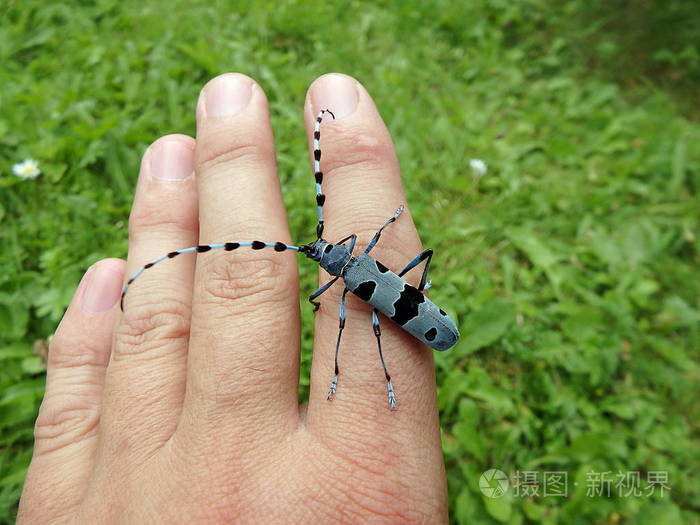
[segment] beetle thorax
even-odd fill
[[[318,262],[320,266],[330,274],[335,276],[339,276],[352,258],[352,254],[346,246],[334,244],[321,239],[317,239],[303,251],[308,257]]]

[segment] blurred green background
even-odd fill
[[[695,0],[528,0],[276,2],[164,1],[82,1],[4,0],[0,12],[0,522],[12,522],[32,448],[32,426],[43,391],[45,348],[84,270],[98,259],[126,255],[126,224],[140,156],[151,140],[170,132],[194,133],[194,105],[200,87],[212,76],[232,69],[255,77],[269,96],[281,178],[294,237],[305,241],[313,231],[315,214],[302,115],[303,98],[309,82],[326,71],[340,71],[356,76],[371,92],[395,140],[411,207],[425,245],[435,249],[432,297],[458,318],[463,338],[453,350],[436,356],[451,519],[456,523],[700,523],[699,389],[700,305],[699,247],[700,130],[697,94],[700,83],[700,10]],[[568,497],[518,494],[512,487],[502,498],[488,498],[479,490],[479,474],[495,466],[514,478],[521,471],[568,473]],[[633,496],[615,490],[617,474],[638,471],[644,489],[650,472],[666,472],[668,490]],[[43,174],[33,181],[14,177],[11,165],[26,158],[38,159]],[[312,316],[304,307],[302,396],[306,395]],[[610,495],[591,495],[591,471],[613,482]],[[302,288],[310,293],[316,279],[315,266],[301,262]],[[477,178],[468,165],[471,158],[484,159],[489,172]]]

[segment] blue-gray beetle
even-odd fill
[[[369,255],[386,227],[397,220],[405,208],[401,205],[376,233],[362,253],[358,255],[352,254],[358,236],[353,234],[335,244],[322,239],[324,227],[323,210],[325,196],[322,192],[323,174],[320,169],[321,151],[319,146],[321,122],[326,111],[334,118],[333,112],[325,109],[320,111],[316,119],[313,140],[314,168],[318,222],[316,240],[309,244],[294,246],[279,242],[248,241],[207,244],[173,251],[160,256],[146,264],[131,276],[123,288],[121,300],[122,310],[126,293],[132,283],[146,270],[166,259],[171,259],[183,253],[196,252],[201,253],[216,249],[232,251],[242,247],[249,247],[255,250],[271,248],[278,252],[295,251],[315,261],[334,278],[314,292],[309,299],[317,310],[320,304],[314,300],[327,290],[339,279],[343,280],[345,288],[341,297],[338,338],[336,343],[334,375],[327,396],[330,401],[336,395],[339,371],[338,362],[340,343],[346,317],[345,298],[349,291],[373,307],[372,318],[380,359],[387,383],[389,406],[391,410],[396,410],[396,398],[381,348],[381,332],[377,311],[382,313],[416,338],[438,351],[444,351],[455,345],[460,334],[453,320],[421,292],[429,287],[428,274],[433,251],[426,250],[414,258],[397,274]],[[403,279],[403,275],[424,261],[425,265],[418,287],[412,286]]]

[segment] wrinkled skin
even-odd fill
[[[338,391],[333,402],[325,399],[332,375],[341,282],[322,295],[316,322],[310,400],[300,408],[297,401],[300,327],[297,264],[313,264],[291,252],[246,249],[182,255],[145,272],[128,292],[123,315],[117,298],[125,277],[158,255],[176,249],[210,242],[252,240],[291,242],[278,178],[267,102],[263,90],[244,74],[225,74],[207,83],[197,103],[197,138],[173,134],[159,138],[144,154],[129,225],[129,260],[106,259],[93,266],[84,277],[50,347],[46,393],[36,425],[34,454],[21,500],[18,523],[431,523],[447,522],[445,477],[440,445],[432,353],[382,316],[383,348],[397,394],[398,411],[389,412],[384,377],[377,354],[369,307],[349,294],[348,321],[343,335]],[[321,140],[327,239],[336,240],[354,232],[359,235],[356,254],[405,199],[392,140],[367,91],[351,77],[334,74],[318,78],[310,87],[303,112],[310,139],[317,110],[332,107],[338,119],[323,123]],[[409,210],[384,233],[372,254],[396,272],[422,250]],[[315,214],[313,176],[309,175],[309,207],[293,213]],[[419,268],[406,275],[410,283],[419,283]],[[297,242],[313,241],[313,229]]]

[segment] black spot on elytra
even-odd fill
[[[169,258],[173,258],[179,255],[182,252],[176,251],[174,251],[167,254],[168,259]]]
[[[440,309],[439,310],[440,314],[444,316],[447,316],[447,314],[444,310]]]
[[[403,325],[418,315],[419,304],[425,302],[425,296],[417,289],[407,284],[406,284],[401,292],[399,298],[393,303],[394,313],[391,317],[391,319],[401,325]]]
[[[240,243],[236,242],[227,242],[226,244],[225,242],[224,249],[227,251],[231,251],[236,249],[240,247]]]
[[[323,174],[320,170],[319,172],[315,172],[315,182],[321,184],[323,180]]]
[[[382,262],[376,261],[375,260],[378,271],[382,273],[386,273],[390,270],[381,263]]]
[[[196,251],[200,253],[209,251],[210,249],[211,251],[211,246],[207,245],[199,245],[201,246],[197,246]]]
[[[325,202],[325,195],[321,193],[316,196],[317,205],[319,206],[323,206]]]
[[[155,264],[153,263],[148,263],[144,265],[144,269],[146,269],[150,268]]]
[[[265,248],[265,243],[260,241],[253,241],[251,246],[253,250],[259,250]]]
[[[279,242],[276,242],[274,248],[275,251],[280,252],[284,251],[287,249],[287,245],[283,243]]]
[[[424,333],[426,340],[430,341],[434,340],[437,334],[437,330],[433,327]]]
[[[321,157],[321,151],[317,149],[318,150],[314,150],[314,158],[316,161],[320,161]]]
[[[366,302],[370,300],[376,288],[376,283],[373,281],[365,281],[358,286],[353,292],[357,296],[361,299]]]

